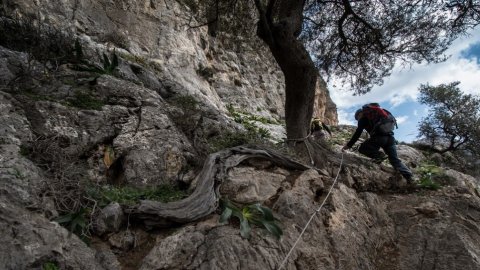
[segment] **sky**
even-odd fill
[[[457,39],[445,53],[450,56],[447,61],[440,63],[427,65],[423,64],[414,65],[406,68],[396,67],[390,76],[384,79],[383,85],[374,87],[370,92],[364,95],[355,96],[348,88],[328,82],[331,97],[336,104],[340,124],[356,125],[353,113],[364,104],[377,101],[382,107],[387,109],[397,118],[398,128],[395,132],[396,139],[405,142],[411,142],[417,140],[418,130],[418,122],[428,114],[428,107],[417,102],[419,93],[418,89],[421,84],[428,84],[434,86],[441,84],[447,84],[456,81],[460,82],[459,88],[465,93],[480,95],[480,27],[476,27],[468,36]]]

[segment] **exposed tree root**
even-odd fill
[[[210,214],[216,210],[218,206],[219,196],[218,187],[225,178],[229,169],[238,165],[243,161],[252,158],[262,158],[271,161],[276,165],[287,169],[296,170],[305,170],[309,169],[308,167],[272,150],[266,149],[240,146],[228,149],[212,154],[207,158],[201,171],[197,176],[197,186],[193,193],[188,197],[182,200],[168,203],[164,203],[156,201],[146,200],[141,201],[139,205],[126,210],[134,219],[143,221],[147,227],[158,227],[172,222],[177,223],[187,223],[204,217]]]

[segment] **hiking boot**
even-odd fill
[[[376,164],[380,164],[388,158],[387,156],[383,156],[376,158],[372,159],[372,162]]]
[[[412,176],[409,176],[405,177],[407,183],[406,186],[409,189],[415,189],[420,188],[420,186],[417,180]]]

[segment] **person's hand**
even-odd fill
[[[344,151],[349,149],[351,148],[347,145],[345,145],[344,147],[343,145],[342,151]]]

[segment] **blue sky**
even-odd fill
[[[422,64],[414,65],[410,68],[396,67],[390,76],[384,80],[384,84],[373,88],[368,94],[354,97],[347,87],[328,82],[331,98],[337,105],[340,124],[356,125],[354,118],[354,112],[365,103],[377,102],[390,111],[397,119],[400,128],[395,131],[395,137],[400,141],[411,142],[417,139],[418,122],[428,114],[428,107],[417,103],[418,89],[421,84],[435,85],[457,81],[462,82],[459,86],[464,93],[476,94],[480,95],[480,27],[477,27],[470,35],[456,40],[445,54],[450,55],[448,60],[441,63],[428,65]]]

